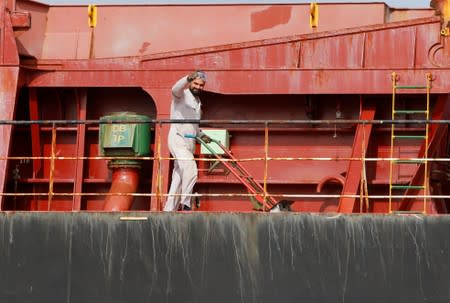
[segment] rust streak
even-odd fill
[[[146,52],[148,48],[148,47],[152,44],[148,42],[144,42],[139,50],[140,55],[141,54]]]
[[[251,32],[257,32],[271,28],[280,25],[288,23],[291,17],[292,10],[292,6],[272,6],[268,8],[258,12],[253,13],[251,16]]]

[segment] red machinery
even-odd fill
[[[131,187],[136,188],[132,210],[160,210],[168,189],[171,162],[166,143],[171,86],[180,76],[200,67],[208,72],[207,93],[202,97],[205,125],[227,129],[231,135],[231,149],[236,159],[247,159],[245,166],[258,183],[264,184],[271,196],[296,200],[292,206],[295,211],[334,212],[366,212],[383,213],[397,211],[448,213],[450,206],[448,195],[448,130],[450,79],[449,0],[433,1],[434,9],[392,9],[382,3],[354,4],[200,5],[95,6],[49,6],[32,1],[10,1],[1,1],[0,11],[1,33],[0,64],[2,109],[0,178],[1,210],[102,210],[113,179],[105,158],[98,155],[99,118],[113,112],[131,111],[151,117],[153,123],[151,156],[144,157],[140,176]],[[206,174],[208,161],[201,161],[197,190],[202,200],[200,210],[211,211],[233,210],[242,211],[253,210],[244,189],[233,176],[224,174]],[[195,15],[195,24],[183,16]]]

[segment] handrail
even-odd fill
[[[242,124],[255,125],[261,125],[263,130],[265,125],[305,125],[317,125],[324,124],[328,125],[341,124],[370,124],[379,125],[402,124],[450,124],[450,119],[433,120],[423,119],[413,119],[407,120],[403,119],[376,119],[372,120],[352,119],[337,119],[297,120],[235,120],[231,119],[227,120],[211,119],[198,119],[162,119],[122,120],[117,119],[113,121],[88,120],[0,120],[0,125],[31,125],[35,124],[52,126],[53,124],[58,125],[71,125],[84,124],[89,125],[112,124],[121,124],[125,123],[130,124],[174,124],[197,123],[201,125],[216,125],[225,124],[238,125]]]
[[[110,195],[121,196],[150,197],[156,197],[158,193],[97,193],[89,192],[77,193],[59,192],[54,194],[54,196],[106,196]],[[317,198],[338,198],[342,197],[351,198],[360,198],[360,195],[356,194],[353,195],[349,194],[318,194],[271,194],[272,197],[287,198],[310,198],[308,199]],[[255,197],[255,194],[231,193],[210,193],[206,194],[194,193],[192,194],[172,194],[172,196],[188,197]],[[392,195],[393,198],[425,198],[446,199],[450,199],[450,195]],[[0,193],[0,196],[48,196],[48,193]],[[369,199],[384,199],[389,198],[389,195],[369,195]],[[159,194],[163,197],[169,197],[169,194]]]
[[[162,191],[163,180],[162,167],[161,161],[174,160],[174,157],[163,157],[161,153],[161,129],[164,124],[190,122],[186,120],[162,119],[158,120],[151,119],[147,121],[143,120],[136,121],[126,120],[105,121],[93,120],[35,120],[31,121],[7,120],[0,120],[0,124],[25,125],[39,124],[52,126],[52,136],[51,155],[35,157],[17,156],[0,157],[0,161],[15,160],[32,160],[37,159],[50,160],[49,193],[0,193],[0,196],[48,196],[48,207],[50,211],[52,199],[56,196],[106,196],[110,193],[73,192],[67,193],[61,192],[53,193],[55,160],[101,160],[124,159],[137,159],[145,161],[155,161],[155,169],[156,175],[154,179],[156,183],[155,192],[149,193],[114,193],[114,195],[121,195],[141,197],[156,197],[159,208],[162,204],[162,199],[170,196]],[[130,156],[124,157],[90,156],[56,156],[56,132],[57,125],[83,124],[104,124],[106,123],[154,123],[156,133],[155,142],[155,156],[134,157]],[[305,124],[311,125],[328,124],[372,124],[376,125],[403,124],[421,124],[425,125],[436,124],[450,124],[450,120],[429,120],[427,115],[426,119],[418,120],[362,120],[358,119],[346,120],[252,120],[192,120],[201,124],[205,124],[210,127],[215,124],[238,125],[242,124],[261,125],[261,131],[264,131],[264,157],[237,158],[238,161],[246,162],[255,161],[264,161],[264,174],[262,179],[265,198],[267,194],[268,166],[270,161],[363,161],[363,165],[361,190],[359,194],[352,195],[336,194],[270,194],[274,197],[285,198],[310,199],[339,198],[343,197],[364,199],[368,208],[369,199],[404,198],[449,199],[450,195],[373,195],[369,195],[367,188],[367,180],[365,176],[365,163],[370,162],[407,160],[408,161],[443,162],[450,162],[450,158],[439,157],[429,158],[427,154],[425,158],[412,157],[408,158],[386,157],[365,157],[364,150],[361,157],[269,157],[269,132],[270,126]],[[195,194],[177,194],[177,196],[206,197],[252,197],[256,194],[226,193],[204,194],[193,193]],[[196,161],[215,161],[214,159],[202,158],[195,158]],[[222,161],[232,161],[227,158]]]
[[[450,158],[422,158],[412,157],[408,158],[404,157],[400,158],[396,157],[392,158],[388,157],[371,158],[373,157],[268,157],[267,160],[280,161],[353,161],[367,161],[371,162],[386,161],[397,161],[401,160],[410,161],[425,161],[434,162],[450,162]],[[158,157],[144,156],[140,157],[136,156],[110,157],[112,156],[89,156],[85,157],[69,156],[40,156],[36,157],[20,156],[9,156],[7,157],[0,157],[0,161],[15,160],[33,160],[37,159],[50,160],[109,160],[117,159],[120,160],[155,160],[190,160],[190,158]],[[257,161],[261,161],[266,159],[265,157],[254,157],[250,158],[237,158],[238,161],[246,162]],[[196,161],[211,162],[215,162],[215,159],[201,158],[195,158]],[[223,161],[233,161],[229,159],[223,159]]]

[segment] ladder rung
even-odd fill
[[[424,135],[395,135],[392,137],[396,138],[401,139],[424,139],[427,137]]]
[[[424,163],[427,161],[424,159],[420,160],[394,160],[395,163],[406,164],[419,164]]]
[[[394,189],[424,189],[424,186],[407,185],[391,185],[391,188]]]
[[[427,110],[394,110],[394,113],[399,114],[426,114],[427,112]]]
[[[427,87],[428,86],[418,85],[408,85],[406,86],[395,86],[396,89],[426,89]]]

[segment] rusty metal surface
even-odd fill
[[[32,86],[137,86],[153,89],[169,87],[181,75],[201,65],[209,74],[208,90],[220,93],[238,94],[249,93],[265,93],[348,94],[369,94],[390,93],[391,89],[388,79],[391,70],[396,69],[405,83],[419,83],[423,81],[423,75],[431,69],[434,77],[433,86],[433,93],[447,93],[450,76],[448,59],[450,50],[448,38],[441,39],[439,18],[427,18],[384,25],[370,26],[353,29],[259,41],[235,45],[226,45],[216,48],[200,49],[139,57],[120,58],[97,60],[43,60],[36,63],[24,61],[24,65],[44,70],[48,72],[29,71],[32,75],[28,84]],[[186,70],[180,72],[180,65]]]
[[[314,31],[309,28],[308,6],[303,4],[282,5],[98,6],[98,25],[92,29],[87,26],[87,6],[48,6],[26,0],[17,2],[17,14],[31,12],[32,27],[26,30],[26,19],[16,18],[17,30],[1,31],[3,41],[9,43],[0,56],[14,67],[2,66],[2,75],[13,74],[12,81],[4,87],[9,97],[5,110],[5,119],[12,119],[17,92],[18,115],[23,120],[54,119],[95,119],[118,110],[138,112],[159,120],[169,118],[170,88],[177,79],[194,69],[203,68],[208,74],[207,92],[202,98],[205,119],[307,121],[316,119],[337,120],[337,103],[342,104],[343,119],[357,119],[359,102],[375,104],[380,119],[389,119],[389,96],[392,91],[390,76],[396,70],[400,82],[408,85],[423,85],[425,74],[431,72],[433,76],[432,86],[433,102],[450,93],[450,38],[441,34],[442,20],[431,10],[390,10],[383,3],[321,5],[319,27]],[[101,210],[112,178],[104,160],[94,159],[97,155],[98,124],[79,127],[58,125],[56,145],[51,145],[49,125],[30,128],[18,127],[12,135],[12,155],[47,156],[29,163],[9,162],[11,168],[0,173],[8,180],[8,191],[34,192],[42,195],[23,199],[11,198],[3,209],[46,210],[50,208],[46,194],[50,185],[57,191],[51,194],[51,210]],[[216,123],[213,127],[230,127],[232,134],[231,150],[239,158],[264,157],[268,140],[270,157],[314,157],[347,158],[362,146],[361,137],[354,134],[357,125],[300,125],[288,131],[271,127],[267,139],[260,128]],[[250,161],[244,165],[258,181],[266,181],[270,193],[306,194],[315,192],[326,176],[344,176],[350,161],[277,161],[269,162],[267,177],[260,161]],[[171,163],[166,145],[167,128],[167,124],[156,126],[152,149],[158,160],[149,159],[145,164],[137,190],[144,194],[132,205],[135,210],[160,210],[169,181]],[[241,185],[230,176],[199,173],[198,190],[202,193],[246,193]],[[199,210],[213,211],[234,210],[243,211],[252,210],[246,198],[232,197],[205,198]],[[387,158],[389,154],[388,125],[374,127],[367,146],[372,156]],[[388,161],[379,161],[368,168],[370,193],[382,195],[386,193]],[[293,206],[295,211],[336,211],[339,198],[306,198]],[[405,107],[414,108],[423,96],[423,91],[410,90],[401,96]],[[401,147],[401,151],[413,156],[421,153],[417,142],[410,142]],[[414,172],[401,167],[394,180],[406,184]],[[357,194],[357,168],[346,178],[352,193]],[[371,212],[386,212],[385,201],[381,200],[371,206]],[[339,186],[328,184],[321,188],[323,193],[339,193]],[[194,13],[197,21],[186,34],[186,17]],[[422,127],[405,125],[404,130],[412,133]],[[22,54],[19,77],[17,52]],[[75,196],[81,193],[95,192],[96,196]],[[53,159],[50,155],[66,156],[71,159]],[[10,22],[6,14],[3,22]],[[17,83],[25,85],[20,90]],[[9,130],[4,137],[11,137]]]
[[[98,6],[98,25],[93,29],[89,29],[87,21],[87,6],[46,6],[28,1],[17,1],[17,10],[27,10],[32,13],[33,27],[29,32],[23,34],[19,39],[26,53],[40,59],[79,59],[92,57],[99,58],[130,56],[139,56],[170,51],[204,47],[286,36],[296,34],[305,34],[313,32],[309,26],[309,4],[249,5],[141,5],[118,5],[112,6],[102,5]],[[353,4],[349,2],[339,4],[321,4],[319,25],[316,31],[325,31],[363,26],[373,24],[381,24],[387,21],[401,21],[423,17],[431,17],[433,13],[432,9],[416,10],[408,10],[409,14],[388,18],[390,12],[383,3]],[[40,50],[35,50],[36,44],[40,44]],[[41,17],[45,10],[45,20]],[[194,23],[190,16],[195,16]],[[36,35],[41,38],[36,42]]]

